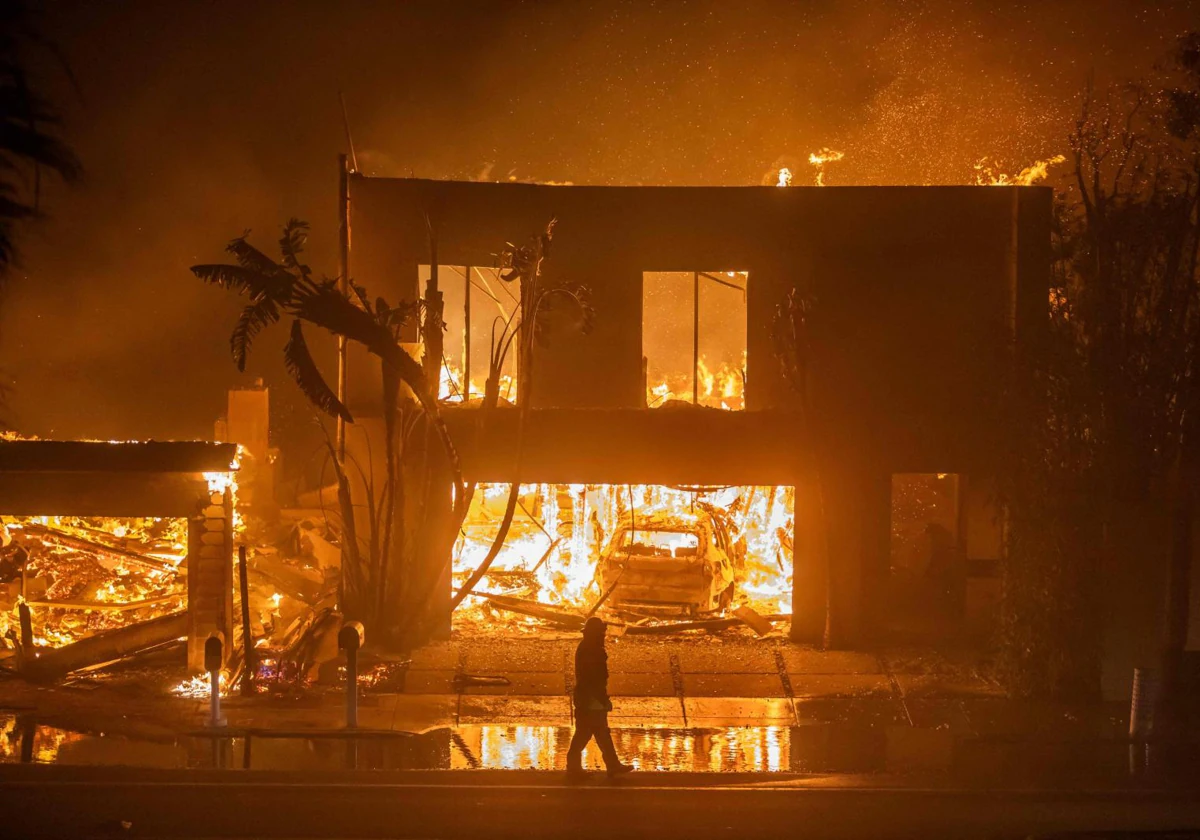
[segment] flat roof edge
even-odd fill
[[[237,444],[205,441],[112,441],[6,440],[0,440],[0,471],[93,472],[198,473],[230,471],[237,454]]]
[[[950,191],[1007,188],[1036,191],[1052,191],[1053,187],[1046,185],[987,185],[967,184],[933,185],[832,185],[825,186],[805,185],[782,187],[771,185],[636,185],[582,184],[493,181],[481,181],[382,176],[371,176],[353,172],[350,178],[366,181],[401,183],[417,185],[517,189],[556,191],[580,190],[615,191],[634,190],[657,191],[752,191],[775,192],[816,191],[829,192],[879,190],[897,191],[920,190]]]

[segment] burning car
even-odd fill
[[[612,591],[607,601],[614,607],[657,613],[678,613],[693,615],[718,611],[731,603],[734,592],[735,567],[731,556],[735,553],[728,532],[705,510],[693,515],[658,515],[645,522],[632,520],[628,515],[623,518],[599,561],[598,570],[604,592]]]

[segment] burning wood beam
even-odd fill
[[[60,609],[113,612],[124,612],[185,599],[183,592],[163,596],[132,601],[118,602],[104,602],[80,600],[42,600],[28,601],[29,606],[53,609]]]
[[[38,536],[45,542],[51,542],[70,548],[120,557],[156,570],[186,574],[185,570],[168,561],[163,560],[137,552],[93,541],[47,526],[32,522],[24,522],[20,528],[26,533]]]
[[[496,608],[540,619],[555,626],[570,630],[577,630],[581,629],[585,620],[583,616],[555,609],[537,602],[508,596],[475,591],[474,595],[485,599]]]
[[[48,680],[59,678],[73,671],[118,660],[140,651],[187,635],[188,618],[185,610],[148,621],[104,632],[60,648],[40,651],[38,657],[25,660],[25,672],[31,679]]]

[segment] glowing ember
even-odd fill
[[[986,157],[980,159],[974,166],[976,173],[976,185],[993,186],[1029,186],[1044,180],[1048,177],[1048,168],[1065,162],[1065,156],[1057,155],[1048,159],[1037,161],[1014,175],[1009,175],[995,170]]]
[[[172,688],[171,693],[180,696],[195,699],[209,698],[211,694],[211,677],[207,675],[197,676],[183,681]],[[223,671],[219,675],[219,689],[221,697],[228,696],[229,688],[227,682],[227,673]]]
[[[831,149],[827,147],[816,152],[810,153],[808,160],[817,170],[815,181],[816,186],[825,186],[825,169],[828,164],[842,160],[845,157],[843,152]]]

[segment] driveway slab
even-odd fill
[[[710,724],[726,726],[790,725],[796,723],[791,701],[787,698],[781,697],[769,698],[751,697],[733,698],[729,697],[713,698],[690,697],[683,700],[689,726],[703,727]]]
[[[608,664],[610,673],[624,672],[629,673],[670,673],[669,647],[660,643],[647,644],[624,639],[614,642],[610,642],[608,646],[609,659]],[[568,661],[573,665],[573,658],[569,658]]]
[[[501,645],[495,644],[465,646],[463,653],[463,668],[466,673],[479,674],[509,674],[527,672],[563,671],[565,646],[558,642],[533,641],[527,642],[514,640]]]
[[[794,679],[797,675],[812,674],[873,674],[882,673],[883,669],[878,658],[872,654],[852,651],[822,651],[811,648],[789,646],[780,648],[787,671]]]
[[[669,671],[653,673],[611,673],[609,678],[608,691],[611,696],[664,697],[674,698],[675,692],[673,682]]]
[[[434,642],[412,652],[410,670],[452,670],[456,668],[459,660],[460,652],[458,643],[452,642]]]
[[[786,695],[783,684],[777,671],[767,674],[690,674],[686,672],[683,676],[684,694],[688,697],[777,697]]]
[[[506,695],[510,696],[531,695],[543,696],[548,695],[565,696],[566,692],[564,674],[559,671],[550,673],[529,673],[511,672],[503,675],[509,680],[509,684],[500,686],[469,686],[463,689],[465,694],[478,695]]]
[[[685,673],[778,673],[774,647],[738,645],[734,646],[692,647],[680,649],[678,653],[681,669]]]
[[[405,694],[454,694],[453,684],[455,672],[451,670],[420,670],[418,671],[410,671],[405,678]]]
[[[830,698],[796,699],[794,704],[799,725],[824,724],[846,725],[870,729],[881,728],[894,725],[908,725],[908,718],[900,699],[896,697],[869,697],[865,698]]]
[[[848,673],[844,674],[816,674],[790,675],[794,697],[855,697],[867,695],[888,695],[893,693],[891,682],[887,676],[879,674],[865,674]]]
[[[1001,688],[985,680],[969,675],[907,674],[895,674],[897,683],[906,698],[928,697],[935,698],[959,698],[972,697],[976,698],[1003,697],[1004,693]]]

